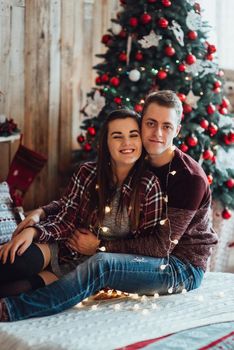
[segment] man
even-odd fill
[[[86,229],[77,230],[70,242],[80,253],[92,256],[68,275],[46,287],[31,293],[14,298],[7,298],[0,302],[0,320],[11,321],[57,313],[74,305],[101,288],[108,286],[115,289],[143,294],[155,294],[176,293],[197,288],[201,283],[211,249],[217,242],[217,237],[209,224],[209,213],[211,198],[209,186],[205,173],[197,162],[173,146],[173,140],[179,132],[182,109],[182,105],[175,93],[171,91],[159,91],[149,95],[146,99],[142,115],[142,139],[149,158],[149,168],[159,177],[164,193],[164,216],[156,232],[149,234],[134,237],[100,241],[94,234]],[[95,253],[99,248],[105,247],[105,253]]]

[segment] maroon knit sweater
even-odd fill
[[[169,227],[168,222],[163,225],[159,225],[157,231],[150,235],[138,236],[136,238],[124,239],[103,242],[108,252],[116,252],[138,254],[155,257],[166,257],[168,252],[185,262],[188,262],[205,270],[207,264],[207,260],[211,252],[211,248],[218,242],[217,237],[210,224],[209,217],[211,198],[210,190],[206,175],[200,165],[189,156],[177,149],[171,164],[171,171],[176,171],[175,175],[169,175],[168,187],[166,190],[166,178],[170,164],[158,168],[152,167],[150,168],[160,179],[162,190],[167,192],[168,198],[168,217],[170,221],[171,229],[171,240],[178,240],[178,244],[170,244],[169,237]]]

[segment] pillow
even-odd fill
[[[20,221],[20,218],[16,207],[15,207],[11,197],[9,187],[7,182],[3,182],[1,183],[0,184],[0,244],[1,244],[11,239],[12,234]]]

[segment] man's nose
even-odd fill
[[[154,131],[156,136],[160,136],[161,138],[162,134],[162,128],[159,126],[157,126]]]

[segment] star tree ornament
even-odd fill
[[[149,34],[149,35],[143,37],[142,39],[138,40],[138,42],[142,47],[143,48],[147,49],[153,46],[157,47],[159,45],[159,41],[163,38],[162,37],[161,35],[157,35],[152,29]]]
[[[86,115],[90,118],[92,118],[98,115],[105,105],[105,98],[102,96],[101,95],[99,90],[96,90],[93,96],[94,97],[88,97],[87,105],[84,110]]]
[[[172,20],[172,25],[168,27],[173,33],[177,40],[181,46],[184,46],[184,32],[181,27],[179,23],[174,20]]]
[[[198,96],[194,95],[193,91],[191,90],[190,89],[189,93],[186,98],[186,103],[188,103],[191,107],[195,109],[197,108],[197,104],[200,99],[200,96]]]
[[[187,17],[186,16],[186,21],[187,27],[191,30],[192,30],[196,31],[201,29],[202,25],[202,20],[200,14],[196,13],[194,10],[190,10],[192,11],[189,11]]]

